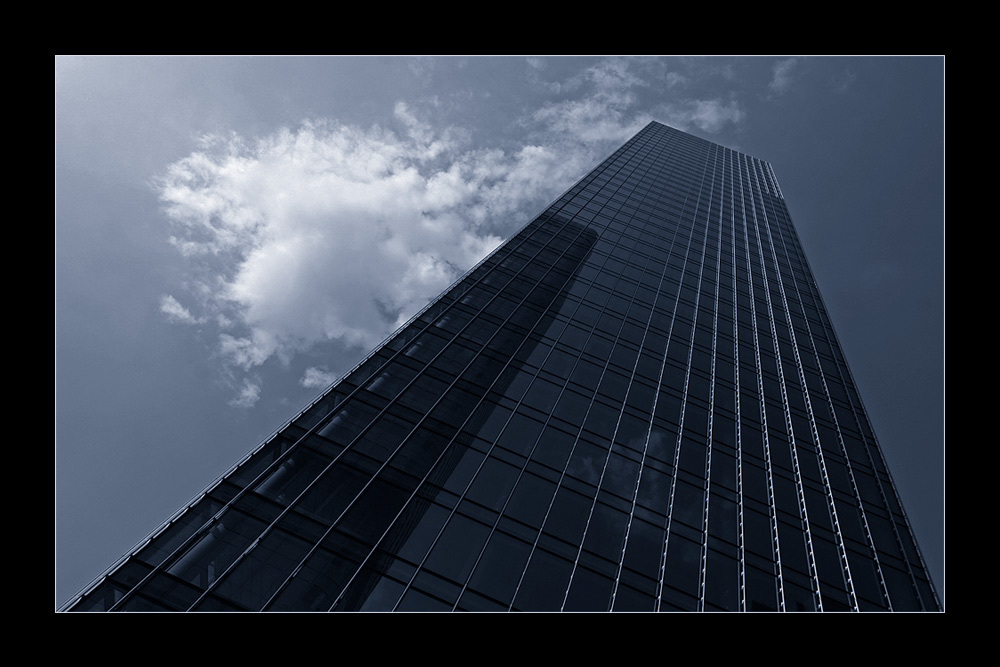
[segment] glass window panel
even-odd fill
[[[253,541],[267,525],[257,519],[233,510],[229,510],[208,530],[175,562],[166,570],[171,574],[187,582],[206,588],[216,580]]]
[[[599,481],[608,456],[607,450],[581,439],[577,444],[566,469],[567,474],[571,475],[591,484],[596,485]]]
[[[369,478],[365,473],[347,464],[339,463],[326,472],[304,496],[296,506],[298,510],[329,524],[335,521],[362,489]]]
[[[307,448],[300,447],[294,451],[256,487],[256,492],[281,504],[288,505],[305,489],[308,484],[317,478],[330,462],[329,458]]]
[[[547,414],[550,412],[559,396],[561,386],[555,384],[544,380],[540,378],[536,378],[529,388],[522,400],[530,406]]]
[[[512,416],[497,443],[498,445],[523,455],[528,455],[543,427],[542,423],[519,412]]]
[[[381,573],[372,568],[364,567],[359,571],[354,579],[335,608],[336,611],[369,611],[376,612],[391,611],[395,606],[405,587],[403,583]]]
[[[471,448],[461,446],[456,443],[446,453],[441,459],[431,475],[430,481],[456,494],[464,494],[480,466],[484,457],[483,453]]]
[[[772,573],[763,571],[750,565],[746,570],[746,587],[747,609],[751,611],[776,611],[778,608],[776,579]]]
[[[495,458],[487,458],[467,494],[467,498],[496,511],[502,508],[517,479],[518,469]]]
[[[564,378],[568,377],[576,361],[577,356],[559,348],[554,348],[542,368],[557,377]]]
[[[414,382],[398,399],[402,404],[420,413],[427,413],[449,385],[442,381],[425,374],[418,377]]]
[[[447,520],[450,513],[445,508],[426,500],[414,498],[381,543],[383,548],[413,563],[418,563],[422,561]]]
[[[335,414],[331,420],[318,431],[320,435],[344,447],[352,441],[360,430],[366,426],[377,413],[376,409],[359,401],[353,400]]]
[[[259,610],[305,556],[312,545],[284,531],[275,529],[270,532],[232,569],[214,590],[214,593],[250,610]]]
[[[591,406],[585,424],[585,429],[596,435],[601,439],[610,442],[616,428],[620,411],[596,400]]]
[[[601,481],[601,488],[622,497],[631,500],[635,493],[640,468],[640,464],[633,459],[613,451],[608,458]]]
[[[163,605],[162,609],[183,611],[189,609],[202,593],[202,590],[165,573],[161,572],[155,575],[145,583],[141,590],[146,595],[158,601]],[[136,610],[136,608],[127,604],[124,610]],[[150,610],[157,610],[162,607],[150,607]]]
[[[590,499],[565,487],[560,487],[557,493],[548,517],[544,526],[545,531],[572,544],[578,544],[581,540],[592,503]]]
[[[492,598],[504,603],[510,604],[531,550],[531,545],[503,533],[495,532],[491,538],[469,582],[469,587],[487,595]]]
[[[585,548],[613,562],[619,562],[622,557],[622,550],[625,532],[628,520],[628,514],[610,507],[601,503],[596,503],[588,524]]]
[[[585,357],[578,362],[570,377],[573,382],[578,384],[591,390],[595,389],[600,381],[604,368]]]
[[[542,549],[535,549],[532,555],[514,601],[513,609],[524,611],[558,611],[561,607],[573,567],[572,562]]]
[[[425,564],[426,568],[456,582],[464,583],[468,577],[490,532],[490,527],[456,513],[449,522],[436,545],[432,550]]]
[[[556,487],[554,483],[529,473],[524,473],[519,480],[515,489],[505,510],[506,515],[535,528],[540,528],[551,501]]]
[[[611,595],[614,582],[610,578],[582,567],[577,567],[567,597],[564,610],[569,611],[609,611]]]
[[[613,370],[609,368],[605,373],[601,381],[599,391],[601,395],[611,402],[618,402],[623,401],[628,388],[630,378],[622,373]]]
[[[221,508],[221,504],[206,497],[190,508],[173,522],[138,553],[137,557],[149,564],[154,566],[160,563],[208,521]]]
[[[563,469],[575,441],[575,437],[556,427],[550,425],[545,427],[542,434],[539,438],[531,456],[533,460],[540,462],[557,470]]]
[[[422,612],[449,611],[452,609],[452,605],[415,589],[411,588],[406,593],[395,610],[399,611]]]
[[[572,424],[579,424],[582,417],[586,414],[590,404],[590,400],[586,397],[578,393],[567,388],[563,393],[559,400],[555,409],[553,415],[566,421]]]
[[[382,536],[402,509],[409,497],[409,493],[393,485],[376,478],[352,504],[338,524],[339,529],[365,544],[374,545]]]
[[[706,603],[727,611],[734,611],[739,609],[739,597],[740,589],[738,560],[709,549],[706,566],[706,574],[705,599]]]
[[[449,440],[438,432],[423,428],[417,428],[407,439],[394,455],[390,462],[393,468],[403,472],[417,479],[424,477],[431,469],[444,451],[448,444]]]

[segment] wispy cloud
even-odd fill
[[[571,99],[546,104],[532,114],[532,119],[543,127],[548,136],[556,135],[577,142],[620,142],[631,136],[650,120],[649,115],[636,115],[637,90],[649,85],[646,81],[633,73],[629,67],[629,61],[622,59],[611,59],[596,63],[568,81],[560,83],[558,87],[560,91],[574,91],[579,94]]]
[[[745,119],[745,113],[740,104],[734,100],[726,101],[719,99],[704,100],[700,99],[668,103],[661,107],[661,113],[663,121],[683,131],[695,127],[707,133],[716,133],[722,130],[726,125],[737,125]]]
[[[834,92],[842,94],[848,92],[857,80],[857,73],[851,69],[846,69],[838,75],[834,76],[831,81],[831,86]]]
[[[196,324],[203,322],[203,318],[197,318],[192,315],[188,309],[178,302],[176,298],[171,295],[165,295],[161,297],[160,310],[166,317],[170,321],[179,323]]]
[[[338,375],[316,367],[308,367],[300,381],[302,387],[314,389],[321,389],[327,387],[337,379]]]
[[[779,94],[786,93],[792,83],[792,73],[797,63],[796,58],[790,58],[775,63],[772,69],[772,78],[768,88],[774,93]]]
[[[237,394],[228,404],[240,408],[249,408],[254,406],[260,398],[260,394],[261,388],[259,384],[246,378],[240,387]]]

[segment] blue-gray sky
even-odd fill
[[[63,603],[297,411],[423,304],[650,120],[656,120],[771,162],[939,593],[944,591],[944,60],[940,57],[542,57],[56,57],[56,605]]]

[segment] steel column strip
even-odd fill
[[[723,209],[720,196],[719,215],[720,227],[718,245],[716,250],[712,329],[712,347],[709,386],[709,407],[705,475],[703,517],[703,528],[699,590],[699,600],[700,610],[704,612],[707,574],[710,500],[711,493],[714,413],[715,409],[715,394],[719,291],[720,266],[722,247],[722,237],[721,228]],[[702,259],[702,275],[704,275],[705,258],[707,254],[707,242],[710,226],[711,207],[715,184],[715,166],[718,162],[718,151],[716,147],[714,158],[712,188],[709,195],[709,211],[707,217],[710,223],[706,225],[706,243]],[[720,190],[724,187],[720,184]]]
[[[674,472],[671,481],[664,534],[664,545],[661,563],[661,570],[660,589],[657,599],[658,610],[662,597],[662,589],[665,584],[666,568],[669,548],[677,481],[679,474],[679,461],[684,431],[684,424],[688,398],[688,391],[691,368],[692,353],[694,342],[700,293],[700,288],[696,293],[690,337],[688,344],[688,352],[678,429],[674,454],[673,466]],[[708,170],[707,158],[703,169],[697,197],[691,217],[692,222],[690,239],[685,257],[684,267],[687,268],[687,261],[697,224],[697,216],[701,203],[701,196],[704,189],[705,177]],[[685,271],[682,271],[682,277],[679,294],[683,291]],[[698,283],[700,287],[702,266],[699,270]]]
[[[791,452],[797,489],[800,495],[800,503],[811,557],[815,557],[807,509],[804,494],[804,489],[788,399],[777,330],[773,315],[775,308],[772,302],[765,269],[764,278],[768,307],[772,314],[770,321],[772,336],[774,338],[778,373],[786,424],[789,434]],[[827,502],[837,538],[841,565],[852,606],[856,611],[856,600],[848,569],[844,569],[847,565],[832,495],[817,434],[816,441],[817,455],[824,480],[824,487],[827,497]],[[782,303],[782,309],[789,323],[791,319],[787,311],[786,298],[780,276],[780,270],[774,253],[769,221],[763,206],[763,197],[761,197],[761,210],[764,228],[767,233]],[[795,341],[794,332],[791,332],[791,344],[799,373],[803,373]],[[810,419],[814,432],[815,426],[811,406],[808,402],[808,389],[803,381],[803,390]],[[758,237],[758,247],[763,264],[765,260],[762,241]],[[816,590],[820,591],[817,569]]]
[[[731,220],[732,228],[732,272],[734,360],[736,443],[737,485],[737,532],[738,570],[740,594],[739,599],[740,611],[746,611],[746,569],[744,511],[742,434],[741,416],[740,363],[739,312],[738,281],[736,209],[735,194],[736,190],[733,153],[732,149],[725,149],[729,160]]]
[[[841,452],[844,457],[849,479],[865,533],[867,545],[871,551],[882,590],[891,612],[891,607],[886,586],[872,538],[867,517],[844,441],[839,422],[814,337],[803,306],[802,296],[793,273],[791,273],[791,289],[803,313],[802,317],[810,347],[818,369],[818,373],[836,431]],[[818,452],[818,456],[822,457],[819,433],[806,381],[804,366],[800,358],[797,341],[790,309],[786,307],[786,314],[795,352],[800,382],[803,388],[813,436]],[[844,548],[843,554],[844,566],[849,578],[849,590],[854,610],[859,610],[856,593],[849,569],[838,520],[837,525],[838,546]],[[821,459],[821,468],[828,491],[830,505],[834,506],[833,493],[826,470],[825,459]],[[779,225],[777,232],[785,256],[789,257],[788,248],[790,244],[785,241],[782,229]],[[783,297],[787,298],[787,294],[782,286]]]
[[[760,357],[760,344],[758,334],[757,313],[753,283],[753,265],[750,249],[750,239],[742,164],[741,163],[740,175],[741,207],[742,207],[744,235],[746,243],[747,274],[757,377],[763,433],[766,475],[768,491],[769,516],[771,527],[771,534],[779,609],[784,611],[784,598],[779,539],[773,481],[773,474],[768,431],[762,368]],[[764,267],[761,265],[762,279],[764,278]],[[747,174],[747,184],[749,189],[749,174]],[[751,191],[751,208],[753,206]],[[760,236],[756,236],[758,244]]]

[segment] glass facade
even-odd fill
[[[940,606],[768,163],[654,122],[647,126],[410,321],[296,417],[65,607],[77,611],[390,611],[938,610]]]

